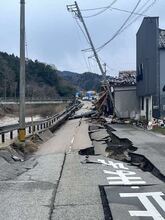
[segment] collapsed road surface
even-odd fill
[[[93,125],[93,136],[89,130],[89,123],[91,127],[91,119],[78,117],[70,119],[53,134],[48,131],[45,138],[50,137],[45,143],[41,145],[37,153],[31,159],[23,163],[24,172],[13,175],[10,173],[20,169],[15,165],[14,171],[10,171],[10,167],[5,165],[6,161],[0,167],[7,167],[10,172],[8,178],[1,178],[0,183],[0,219],[11,220],[33,220],[90,220],[106,220],[110,219],[119,220],[144,220],[148,219],[161,220],[165,219],[165,188],[163,180],[157,177],[148,171],[144,171],[137,166],[133,166],[129,161],[125,162],[106,157],[104,153],[105,143],[107,143],[109,136],[103,126],[99,125],[95,130],[96,124]],[[90,110],[91,102],[85,102],[84,106],[75,114],[80,115]],[[0,168],[0,176],[5,172]],[[117,130],[113,131],[117,136]],[[165,164],[161,159],[163,167]],[[146,148],[145,150],[151,150]]]

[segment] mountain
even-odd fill
[[[29,59],[26,63],[26,96],[32,98],[39,98],[44,99],[51,98],[70,97],[74,95],[76,90],[74,86],[68,81],[67,81],[62,77],[57,74],[57,70],[55,70],[52,66],[42,63],[37,60],[33,61]],[[4,52],[0,52],[0,98],[9,97],[19,97],[19,66],[20,59],[16,56],[14,54],[10,55]]]
[[[67,81],[70,83],[72,83],[73,86],[76,87],[77,90],[94,90],[99,91],[101,83],[102,77],[103,76],[94,73],[88,72],[87,72],[80,74],[74,72],[64,71],[63,72],[59,71],[58,70],[58,75],[62,77]]]

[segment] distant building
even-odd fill
[[[114,108],[117,117],[122,118],[126,118],[139,119],[139,101],[136,92],[136,85],[127,84],[123,85],[124,84],[119,84],[114,87],[114,96],[115,110]]]
[[[137,57],[137,73],[136,77],[137,89],[137,96],[139,97],[140,105],[140,112],[141,116],[145,116],[146,119],[150,120],[152,117],[157,118],[161,118],[165,117],[165,31],[159,28],[159,17],[145,17],[137,33],[136,39]]]
[[[110,81],[111,84],[116,85],[126,84],[135,85],[136,83],[136,71],[134,70],[125,70],[123,71],[119,71],[119,73],[118,77],[111,77],[109,81]]]
[[[111,78],[110,83],[110,84],[113,88],[113,92],[115,108],[114,110],[116,114],[117,117],[122,118],[137,118],[139,114],[139,101],[136,92],[136,71],[132,70],[127,70],[125,71],[120,71],[118,77]]]

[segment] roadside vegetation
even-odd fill
[[[159,127],[155,127],[151,130],[154,132],[159,133],[165,135],[165,128]]]
[[[41,99],[51,99],[67,97],[72,97],[75,93],[75,87],[70,83],[65,80],[57,74],[57,70],[52,66],[44,63],[42,63],[37,60],[33,61],[30,59],[26,61],[26,97],[30,98]],[[14,54],[10,55],[6,53],[0,52],[0,98],[5,99],[8,97],[19,98],[19,74],[20,62],[19,57],[15,56]]]

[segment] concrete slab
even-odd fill
[[[103,211],[102,206],[101,204],[93,205],[87,205],[83,204],[85,205],[74,205],[62,206],[56,207],[54,211],[52,216],[52,220],[88,220],[105,220]]]
[[[48,129],[46,130],[45,131],[38,134],[38,135],[41,139],[42,140],[45,142],[49,140],[49,139],[53,137],[53,133]]]
[[[98,185],[96,186],[90,186],[90,184],[89,183],[88,187],[84,187],[84,185],[80,184],[76,184],[74,185],[74,189],[73,191],[73,186],[68,186],[60,185],[58,189],[56,201],[56,206],[64,206],[69,204],[76,205],[84,205],[84,204],[88,205],[93,205],[100,204],[100,193],[98,189]]]
[[[99,124],[89,124],[89,131],[92,132],[93,132],[97,130],[104,129],[104,126],[103,126]]]
[[[99,183],[105,184],[106,180],[103,175],[102,171],[96,169],[96,164],[88,164],[80,163],[84,161],[85,157],[79,155],[75,152],[72,152],[66,156],[65,164],[57,191],[54,207],[55,207],[53,212],[52,219],[83,219],[104,219],[104,215],[102,207],[102,202],[100,196]]]
[[[89,162],[91,162],[95,163],[95,169],[99,172],[102,170],[104,178],[107,180],[107,185],[142,185],[159,184],[163,184],[163,182],[154,176],[149,172],[144,172],[140,169],[137,167],[133,166],[128,163],[126,163],[108,158],[107,158],[99,156],[96,157],[92,156],[89,158]],[[101,176],[98,172],[97,175],[98,173],[101,178]],[[96,163],[100,163],[101,164],[96,164]],[[96,175],[96,170],[95,173]]]
[[[20,182],[17,181],[12,183],[3,182],[5,183],[0,183],[0,204],[1,202],[0,211],[0,219],[11,220],[19,220],[17,219],[25,220],[38,219],[42,220],[49,219],[49,207],[51,204],[50,198],[52,197],[52,193],[54,189],[55,186],[53,184],[46,182],[47,183],[41,182]]]
[[[36,158],[37,164],[34,168],[23,174],[19,177],[18,178],[19,181],[27,181],[32,180],[34,181],[45,182],[49,181],[51,183],[56,184],[59,178],[62,166],[64,159],[64,154],[62,153],[58,153],[60,154],[50,154],[42,156]]]
[[[107,140],[111,140],[111,139],[109,135],[110,134],[108,134],[106,129],[101,129],[101,130],[94,132],[90,134],[91,140],[100,141]]]
[[[38,161],[35,167],[22,174],[22,175],[8,181],[0,181],[0,219],[11,220],[19,220],[17,219],[26,220],[32,220],[30,219],[43,220],[50,219],[51,206],[53,206],[54,196],[62,167],[64,159],[64,154],[63,153],[59,154],[50,154],[42,156],[30,160]],[[3,165],[3,163],[0,164]]]
[[[134,127],[129,125],[125,125],[111,124],[110,126],[116,130],[116,131],[112,132],[120,138],[128,138],[131,142],[132,140],[133,145],[138,148],[134,153],[140,154],[145,156],[154,166],[156,166],[159,171],[165,176],[165,159],[164,161],[165,155],[165,136],[160,135],[149,131],[145,131],[142,129]]]
[[[98,141],[100,142],[96,141],[93,141],[94,151],[96,155],[99,154],[105,156],[107,155],[106,151],[105,151],[108,146],[107,145],[105,141]]]
[[[83,119],[79,121],[79,126],[76,127],[75,133],[71,141],[70,147],[71,145],[71,150],[79,149],[83,149],[87,148],[92,147],[92,143],[89,137],[88,132],[88,122],[85,120]]]

